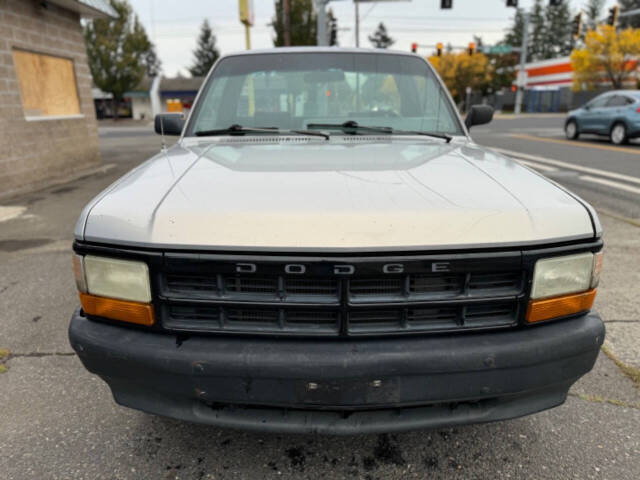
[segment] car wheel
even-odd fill
[[[571,140],[573,140],[578,139],[579,135],[580,135],[577,124],[575,120],[570,120],[565,126],[565,133],[567,138]]]
[[[616,145],[620,145],[626,143],[627,139],[627,130],[625,124],[621,123],[616,123],[612,128],[610,132],[610,141]]]

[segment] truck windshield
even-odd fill
[[[450,101],[434,74],[424,60],[410,55],[336,52],[332,53],[315,52],[311,53],[271,53],[231,56],[220,61],[210,77],[196,106],[186,134],[190,136],[196,133],[227,129],[231,126],[286,130],[316,129],[339,135],[367,133],[364,129],[356,130],[328,127],[349,122],[364,127],[387,127],[385,133],[396,131],[411,131],[458,135],[463,133]]]

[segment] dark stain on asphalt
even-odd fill
[[[433,470],[437,469],[439,465],[439,461],[437,457],[433,456],[426,456],[424,460],[424,465],[429,469],[433,469]]]
[[[388,434],[383,434],[378,436],[378,441],[373,452],[375,459],[385,464],[391,464],[401,466],[405,464],[406,462],[398,445],[392,443]]]
[[[71,192],[77,189],[79,187],[75,186],[65,186],[51,191],[51,194],[55,195],[67,193]]]
[[[29,239],[16,239],[0,240],[0,251],[10,252],[14,252],[18,251],[42,246],[53,242],[53,239],[43,238],[31,238]]]
[[[40,316],[36,316],[32,318],[32,321],[35,323],[39,321],[42,317]]]
[[[304,467],[306,459],[303,449],[299,447],[293,447],[284,451],[290,460],[292,467],[297,468],[301,471],[304,471]]]
[[[221,442],[221,446],[226,446],[230,444],[232,439],[228,438],[226,439]]]
[[[363,467],[366,471],[370,471],[375,469],[377,467],[377,463],[374,458],[370,456],[367,456],[362,459]]]

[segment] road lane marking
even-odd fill
[[[24,206],[0,206],[0,222],[8,221],[20,217],[28,209]]]
[[[495,148],[489,147],[494,150],[505,155],[534,162],[539,162],[562,168],[580,172],[624,181],[640,185],[640,178],[599,169],[577,165],[561,161],[533,155],[531,155],[501,148]]]
[[[526,160],[518,159],[519,163],[523,164],[534,169],[538,170],[552,172],[557,171],[559,170],[555,167],[550,166]]]
[[[640,195],[640,189],[632,186],[609,180],[594,177],[587,175],[583,175],[578,177],[581,180],[599,184],[626,191],[634,193]]]
[[[640,150],[635,150],[627,148],[610,145],[602,145],[580,142],[573,140],[556,139],[550,138],[545,138],[527,134],[509,134],[510,137],[543,142],[560,144],[586,148],[598,149],[612,151],[617,151],[635,155],[640,155]]]

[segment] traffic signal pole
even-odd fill
[[[515,115],[521,113],[524,94],[524,88],[526,84],[526,72],[525,67],[527,55],[528,41],[529,32],[530,14],[525,11],[524,18],[523,35],[520,56],[520,67],[518,73],[518,79],[517,83],[518,89],[516,95],[514,110]]]
[[[355,9],[355,46],[359,48],[359,28],[360,24],[359,13],[359,2],[356,0],[354,1]]]
[[[330,0],[314,0],[316,5],[317,23],[317,46],[328,46],[327,23],[326,6]]]

